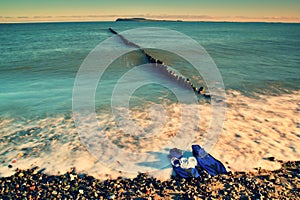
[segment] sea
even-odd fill
[[[0,24],[0,149],[1,177],[17,167],[29,167],[33,164],[38,165],[57,172],[58,163],[69,163],[63,166],[59,165],[60,170],[79,164],[80,159],[76,160],[76,151],[84,152],[86,147],[80,143],[77,136],[78,132],[73,116],[73,100],[74,84],[80,68],[90,53],[100,44],[115,35],[107,29],[111,28],[120,33],[133,29],[153,27],[167,29],[181,33],[195,41],[205,49],[206,53],[211,57],[221,76],[226,94],[229,94],[227,98],[238,98],[242,103],[239,108],[248,107],[246,100],[250,102],[262,99],[279,98],[288,95],[298,96],[300,87],[300,23],[252,23],[230,22],[169,22],[76,22]],[[132,52],[119,56],[107,69],[95,92],[95,110],[100,128],[114,131],[116,124],[111,116],[112,108],[111,99],[114,87],[125,72],[139,65],[147,63],[144,55],[133,47]],[[147,109],[149,105],[170,106],[180,103],[171,90],[158,84],[152,83],[138,88],[132,93],[128,102],[135,113],[136,120],[143,119],[140,125],[153,130],[159,131],[147,116]],[[201,76],[196,75],[187,61],[173,54],[166,52],[158,52],[152,49],[148,50],[156,55],[179,74],[183,74],[197,86],[201,83],[206,88]],[[165,78],[156,71],[147,72],[142,70],[137,76],[149,75],[146,77],[154,82]],[[127,48],[121,40],[115,40],[115,44],[110,42],[112,49],[120,47]],[[293,121],[298,135],[300,123],[298,114]],[[106,136],[115,143],[130,143],[130,141],[121,141],[117,138]],[[180,42],[175,38],[170,37],[168,42],[175,43]],[[63,156],[59,157],[62,151],[75,152]],[[63,149],[56,147],[57,143],[68,146]],[[143,145],[139,144],[132,149],[143,149]],[[300,107],[300,102],[296,102],[296,106]],[[202,104],[210,104],[207,100]],[[175,82],[171,87],[177,87]],[[12,164],[13,159],[18,160]],[[89,171],[88,167],[82,169]]]

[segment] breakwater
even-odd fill
[[[191,81],[190,79],[178,74],[174,71],[166,64],[161,60],[158,59],[151,55],[151,53],[142,47],[128,40],[122,35],[120,34],[116,31],[109,27],[109,31],[119,37],[125,45],[139,49],[145,56],[148,62],[151,63],[154,69],[163,74],[167,77],[176,82],[181,86],[194,92],[197,94],[201,95],[204,97],[208,98],[211,96],[209,95],[204,93],[204,87],[200,86],[199,88],[194,85]]]

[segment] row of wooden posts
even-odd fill
[[[160,60],[155,58],[148,52],[144,49],[138,45],[128,40],[123,36],[122,35],[117,33],[116,31],[111,28],[108,30],[114,34],[118,35],[121,40],[128,46],[134,47],[140,49],[142,52],[146,57],[149,63],[153,63],[153,66],[160,71],[178,83],[182,86],[186,87],[188,89],[192,89],[195,93],[205,96],[203,97],[208,97],[207,93],[206,95],[203,87],[198,88],[194,86],[194,84],[188,79],[190,78],[185,78],[179,75],[178,75],[165,64]]]

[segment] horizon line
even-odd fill
[[[250,21],[245,21],[221,20],[179,20],[161,19],[150,19],[155,21],[135,21],[139,23],[148,22],[179,22],[177,23],[186,22],[200,22],[227,23],[279,23],[292,24],[296,24],[300,23],[300,21],[254,21],[248,20]],[[115,20],[60,20],[50,21],[52,20],[46,21],[47,20],[43,21],[0,21],[0,24],[25,24],[44,23],[68,23],[93,22],[110,22],[125,23],[123,22],[118,22]],[[129,22],[131,21],[126,21]]]

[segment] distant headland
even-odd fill
[[[159,20],[155,19],[139,18],[118,18],[114,21],[118,22],[119,21],[125,21],[140,22],[182,22],[182,20]]]

